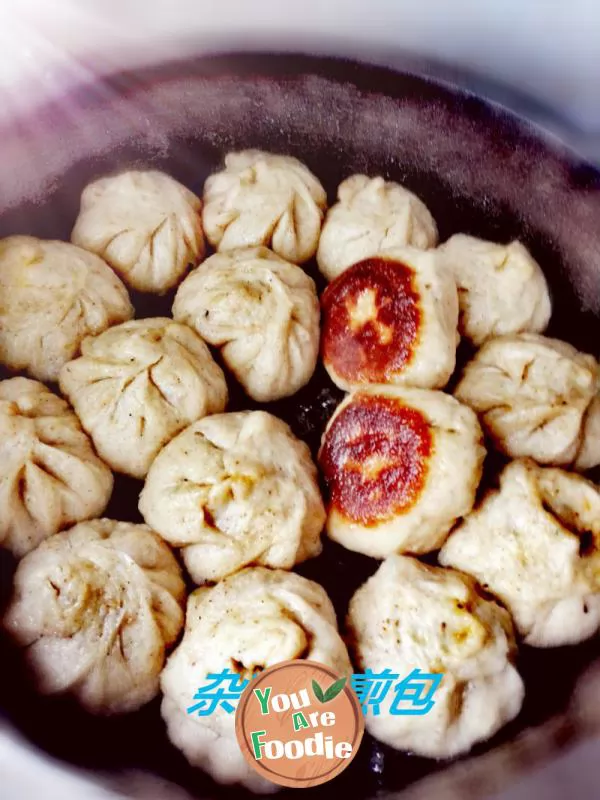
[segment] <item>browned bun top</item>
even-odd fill
[[[416,288],[413,269],[402,262],[378,256],[357,263],[345,271],[328,286],[322,297],[322,356],[325,364],[347,383],[382,383],[403,369],[412,359],[421,323],[420,296]]]
[[[432,450],[432,440],[429,422],[420,411],[403,403],[400,399],[357,392],[332,420],[325,434],[319,458],[321,467],[330,492],[330,507],[351,521],[364,526],[373,525],[409,511],[418,499],[426,477],[429,457]]]

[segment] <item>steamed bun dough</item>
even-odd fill
[[[459,332],[478,346],[491,337],[514,333],[526,332],[541,333],[547,328],[551,314],[551,304],[549,291],[543,272],[524,245],[517,241],[504,245],[486,241],[459,233],[451,238],[437,250],[442,264],[451,272],[458,286],[461,315]]]
[[[71,235],[72,242],[103,257],[129,286],[140,291],[161,294],[174,287],[190,266],[196,266],[203,257],[205,249],[201,221],[201,200],[170,176],[157,171],[129,171],[124,173],[99,179],[86,187],[82,195],[80,212]]]
[[[163,698],[161,710],[171,741],[181,750],[192,765],[203,769],[221,784],[242,783],[255,792],[273,791],[276,787],[261,777],[248,765],[239,748],[235,732],[235,716],[220,707],[210,716],[202,716],[186,711],[194,705],[194,695],[207,676],[229,669],[238,673],[241,680],[249,679],[257,672],[283,661],[300,658],[319,662],[349,676],[352,671],[346,648],[338,633],[334,609],[322,586],[293,573],[256,567],[241,572],[210,588],[197,589],[188,599],[185,634],[181,642],[169,659],[161,677]]]
[[[319,458],[330,497],[326,528],[329,537],[350,549],[378,559],[398,552],[427,553],[440,547],[456,520],[471,511],[481,476],[485,451],[482,445],[482,433],[474,413],[446,393],[386,386],[372,386],[351,394],[341,403],[328,425],[323,438]]]
[[[26,236],[14,236],[0,241],[0,361],[13,370],[26,370],[30,375],[43,381],[56,381],[61,367],[78,354],[81,342],[86,336],[98,334],[113,325],[131,318],[134,312],[126,288],[112,270],[97,256],[72,245],[61,242],[41,240]]]
[[[208,178],[204,188],[203,224],[208,240],[220,252],[244,247],[267,246],[284,259],[296,264],[303,263],[315,255],[327,202],[326,193],[319,181],[301,162],[292,157],[270,154],[255,149],[227,154],[224,169]]]
[[[454,280],[447,270],[441,269],[434,253],[406,247],[391,250],[353,265],[328,285],[322,297],[322,311],[323,319],[321,349],[324,364],[332,380],[342,389],[348,390],[367,383],[393,383],[425,388],[441,388],[446,385],[455,368],[458,337],[458,299]]]
[[[307,446],[293,436],[288,426],[276,417],[261,411],[213,415],[195,423],[180,434],[163,449],[151,466],[140,500],[140,510],[146,522],[173,545],[182,549],[183,559],[190,574],[197,583],[218,580],[250,564],[287,569],[322,552],[320,537],[325,518],[324,508],[317,482],[317,472]]]
[[[143,479],[160,448],[186,426],[208,414],[224,411],[227,400],[227,389],[223,372],[213,359],[207,346],[191,328],[164,317],[126,322],[83,342],[81,357],[66,364],[60,374],[60,390],[68,397],[101,456],[114,470]]]
[[[600,405],[598,394],[600,369],[593,356],[581,353],[565,342],[533,334],[517,334],[489,340],[467,365],[455,392],[457,398],[474,409],[479,415],[483,428],[500,451],[513,458],[530,457],[543,464],[574,465],[579,469],[588,469],[600,463]]]
[[[558,646],[578,643],[596,634],[600,628],[600,493],[595,485],[578,475],[555,468],[542,468],[529,459],[509,463],[501,474],[499,491],[490,492],[482,504],[452,533],[440,554],[441,563],[469,572],[487,589],[499,598],[511,612],[519,632],[527,644],[542,647]]]
[[[35,677],[38,690],[45,694],[72,693],[88,711],[99,714],[113,714],[134,711],[152,699],[159,691],[159,676],[164,663],[165,649],[175,641],[183,624],[183,604],[185,588],[177,562],[166,544],[146,526],[103,519],[79,524],[70,530],[49,538],[21,561],[15,576],[14,596],[4,618],[4,625],[25,651],[26,660]]]
[[[0,545],[8,549],[17,557],[23,556],[46,538],[72,524],[102,514],[109,500],[113,486],[112,473],[96,454],[78,419],[66,402],[37,381],[17,377],[0,382]]]
[[[476,743],[487,740],[519,713],[524,697],[523,682],[515,667],[516,649],[511,619],[507,611],[484,597],[471,577],[457,572],[427,566],[412,558],[396,555],[386,559],[375,574],[354,595],[349,605],[348,625],[357,667],[361,672],[371,668],[377,674],[389,668],[403,679],[416,669],[426,673],[443,673],[443,678],[433,697],[434,707],[424,716],[390,715],[386,700],[378,717],[370,711],[365,718],[367,730],[377,739],[393,748],[432,758],[446,758],[465,753]]]
[[[436,223],[425,205],[417,196],[397,183],[387,182],[381,177],[370,178],[364,175],[354,175],[342,182],[338,188],[338,201],[328,212],[321,235],[317,256],[319,269],[328,280],[332,280],[353,264],[376,255],[382,251],[408,245],[423,250],[436,246],[438,239]]]
[[[319,303],[314,282],[301,268],[285,261],[266,248],[260,247],[215,254],[189,275],[178,289],[173,308],[174,319],[192,326],[208,343],[221,349],[223,360],[251,398],[260,402],[267,402],[292,395],[308,382],[315,369],[319,346]]]

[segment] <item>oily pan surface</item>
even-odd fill
[[[123,75],[74,93],[3,132],[0,156],[0,237],[18,233],[68,240],[84,185],[95,178],[122,168],[149,167],[163,170],[201,195],[205,178],[219,167],[226,152],[253,147],[298,157],[318,176],[333,203],[337,185],[352,173],[380,174],[405,185],[425,201],[438,224],[441,242],[457,231],[504,243],[520,237],[543,268],[551,288],[554,307],[549,333],[599,357],[600,348],[600,173],[506,113],[473,97],[417,77],[340,61],[284,56],[235,56],[201,59]],[[411,795],[427,788],[428,797],[479,797],[500,787],[594,723],[588,700],[596,697],[590,666],[600,654],[597,638],[579,647],[536,651],[523,646],[519,664],[527,692],[522,714],[495,738],[452,766],[396,753],[366,737],[354,762],[336,781],[336,789],[355,798],[410,789]],[[75,765],[93,769],[107,782],[130,796],[150,796],[152,774],[179,785],[197,797],[240,796],[240,787],[218,787],[189,764],[168,741],[159,710],[159,698],[135,714],[108,720],[87,715],[68,699],[39,697],[24,679],[17,655],[4,637],[0,643],[0,708],[10,722],[43,750]],[[229,410],[264,408],[285,420],[316,454],[322,431],[341,397],[320,364],[310,383],[292,398],[268,404],[253,403],[232,382]],[[342,624],[351,594],[380,563],[324,540],[324,554],[296,571],[323,584],[335,605]],[[141,522],[136,502],[143,483],[118,474],[106,517]],[[131,293],[137,317],[169,316],[174,292],[161,297]],[[0,552],[1,601],[6,601],[14,565],[7,553]],[[322,291],[325,284],[313,261],[305,266]],[[310,791],[315,795],[332,791],[325,786]],[[164,784],[159,796],[170,797]]]

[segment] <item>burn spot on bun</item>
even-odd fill
[[[374,525],[409,511],[418,499],[425,481],[432,445],[430,425],[421,412],[394,399],[362,393],[357,395],[333,420],[326,433],[320,455],[320,462],[329,490],[331,507],[351,521],[366,526]]]
[[[341,378],[350,383],[382,383],[401,371],[412,359],[421,323],[420,295],[415,287],[414,272],[410,267],[396,260],[377,257],[359,262],[344,272],[328,286],[322,297],[323,322],[321,347],[323,360]]]

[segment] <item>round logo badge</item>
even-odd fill
[[[305,660],[293,660],[280,663],[264,671],[250,683],[243,693],[236,711],[236,732],[239,745],[246,759],[257,772],[274,783],[289,787],[312,787],[333,779],[348,766],[356,754],[364,733],[364,718],[359,702],[346,677],[319,663]]]

